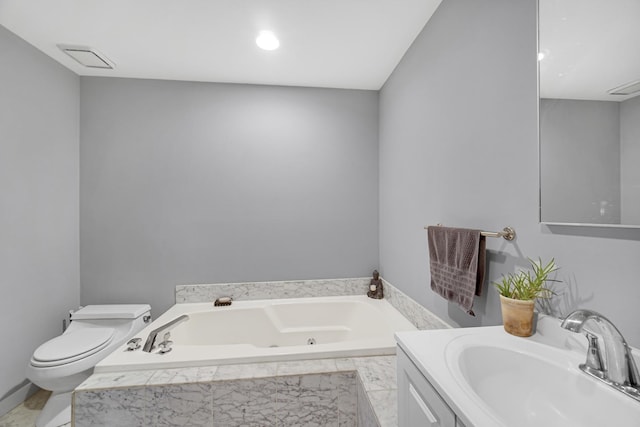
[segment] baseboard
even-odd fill
[[[24,385],[18,387],[13,391],[4,396],[0,402],[0,416],[2,416],[9,412],[23,402],[30,396],[34,393],[40,389],[30,382],[27,381]]]

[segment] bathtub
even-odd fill
[[[165,354],[144,352],[140,349],[127,352],[125,344],[103,360],[95,367],[95,373],[154,369],[293,360],[381,355],[394,355],[396,346],[393,332],[416,330],[414,326],[386,300],[374,300],[363,295],[308,298],[236,301],[230,306],[214,307],[212,303],[183,303],[174,305],[137,335],[144,343],[151,331],[184,314],[189,316],[188,320],[177,325],[171,331],[172,350]]]

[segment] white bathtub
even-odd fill
[[[416,330],[413,325],[385,300],[374,300],[364,296],[339,296],[333,297],[244,301],[234,301],[231,306],[214,307],[212,303],[194,303],[176,304],[137,335],[144,343],[151,331],[185,313],[190,318],[171,330],[172,351],[164,354],[143,352],[141,348],[135,351],[126,351],[124,346],[102,360],[95,368],[95,372],[105,372],[259,362],[340,357],[347,357],[395,354],[394,332]]]

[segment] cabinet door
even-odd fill
[[[453,412],[403,351],[398,347],[398,427],[414,427],[418,426],[433,427],[456,427],[456,418]]]

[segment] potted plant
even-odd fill
[[[549,298],[554,295],[553,291],[545,286],[547,281],[557,281],[548,277],[558,269],[553,258],[545,266],[539,258],[537,262],[529,259],[532,268],[529,272],[522,270],[515,274],[509,274],[503,277],[501,281],[493,283],[500,295],[501,306],[504,328],[509,333],[517,336],[526,337],[531,336],[533,332],[534,307],[536,298]]]

